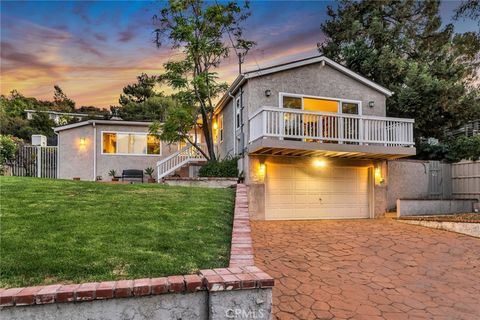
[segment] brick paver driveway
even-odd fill
[[[256,265],[265,270],[277,280],[273,292],[274,318],[281,319],[438,319],[480,319],[480,239],[449,232],[408,225],[387,219],[381,220],[336,221],[265,221],[252,223],[252,227]]]

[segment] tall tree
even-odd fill
[[[150,76],[144,73],[143,73],[137,77],[137,83],[125,86],[123,89],[123,94],[120,95],[119,102],[122,107],[130,103],[140,103],[145,101],[149,98],[156,96],[162,96],[154,90],[158,82],[157,76]]]
[[[434,0],[422,1],[407,0],[361,1],[353,2],[342,0],[336,9],[328,8],[329,19],[320,27],[328,39],[320,47],[320,51],[327,56],[344,64],[349,68],[392,90],[395,94],[387,100],[388,115],[415,118],[415,134],[417,141],[428,137],[443,138],[447,130],[455,127],[474,116],[480,114],[479,90],[475,83],[478,70],[480,43],[479,36],[473,32],[455,35],[453,26],[449,24],[443,27],[439,13],[439,1]]]
[[[158,76],[149,76],[143,72],[141,75],[137,77],[137,83],[127,85],[123,88],[123,92],[120,96],[119,101],[120,105],[118,108],[114,107],[119,116],[124,120],[137,121],[163,121],[167,109],[173,102],[171,98],[164,95],[163,92],[157,92],[155,89],[158,83]]]
[[[59,85],[54,85],[54,97],[53,106],[55,111],[68,112],[74,112],[75,110],[75,102],[71,99],[67,97],[67,96],[60,87]]]
[[[242,24],[250,14],[248,1],[243,5],[233,2],[217,2],[207,3],[201,0],[170,0],[168,6],[160,11],[160,15],[153,18],[158,28],[155,31],[156,37],[154,41],[158,47],[165,41],[171,44],[172,50],[180,50],[183,54],[181,59],[164,63],[165,73],[160,79],[175,90],[176,105],[168,111],[162,130],[162,138],[172,142],[186,140],[196,147],[209,161],[216,161],[212,130],[212,125],[214,109],[214,102],[227,88],[227,84],[218,82],[216,70],[224,58],[228,57],[232,49],[246,51],[256,44],[244,38]],[[190,138],[188,133],[192,128],[202,130],[206,143],[208,152],[203,152],[198,143]],[[152,131],[158,130],[158,126],[152,127]]]
[[[457,20],[463,18],[463,19],[468,18],[469,18],[478,22],[477,23],[480,27],[480,0],[466,0],[468,1],[463,1],[457,9],[454,18]]]

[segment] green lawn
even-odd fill
[[[202,268],[224,267],[228,265],[234,200],[234,191],[230,189],[219,189],[172,187],[153,184],[112,184],[31,178],[0,177],[1,198],[0,243],[0,287],[10,287],[57,283],[72,283],[90,281],[138,278],[190,273]]]

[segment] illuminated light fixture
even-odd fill
[[[85,137],[81,137],[80,140],[80,146],[85,146],[86,142],[86,138]]]
[[[325,160],[317,159],[315,161],[314,159],[313,165],[318,168],[321,168],[326,167],[327,163]]]
[[[218,125],[217,122],[214,122],[213,125],[213,129],[217,130],[218,129]]]
[[[259,166],[258,170],[259,174],[263,176],[265,175],[266,167],[264,163],[260,163]]]
[[[378,185],[384,182],[383,176],[382,175],[382,171],[380,166],[376,166],[374,170],[374,174],[375,184]]]

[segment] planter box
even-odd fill
[[[221,188],[234,187],[237,183],[238,179],[234,177],[230,178],[214,177],[168,177],[164,179],[164,183],[168,185],[177,186],[201,187],[216,188]]]

